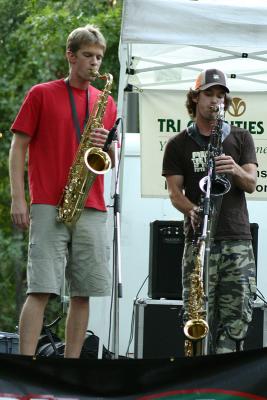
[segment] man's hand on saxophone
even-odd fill
[[[188,213],[189,219],[190,217],[191,224],[193,228],[194,232],[195,231],[198,229],[201,222],[200,213],[200,207],[196,206],[194,206]]]
[[[101,128],[95,128],[91,133],[91,141],[93,145],[93,146],[103,148],[103,147],[105,143],[109,132],[107,129]]]

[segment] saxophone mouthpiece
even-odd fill
[[[95,77],[95,78],[99,76],[99,72],[98,71],[93,69],[89,69],[88,71],[91,77]]]
[[[219,106],[210,106],[210,110],[216,112],[220,111],[219,110]]]
[[[224,103],[220,103],[222,104],[211,106],[210,105],[210,110],[216,112],[224,112]]]

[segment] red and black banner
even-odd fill
[[[267,348],[228,354],[187,358],[183,357],[172,359],[146,359],[140,360],[130,359],[104,360],[68,359],[48,357],[40,357],[35,359],[25,356],[6,354],[0,355],[0,400],[15,399],[25,400],[41,398],[53,400],[96,399],[106,398],[113,399],[138,399],[142,400],[163,399],[204,400],[249,399],[258,400],[267,399]]]

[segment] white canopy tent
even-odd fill
[[[139,88],[155,88],[179,90],[188,90],[192,85],[198,71],[215,66],[225,72],[230,80],[229,85],[231,90],[238,91],[267,91],[267,4],[265,0],[243,0],[239,1],[221,0],[124,0],[120,49],[121,73],[121,90],[129,83]]]

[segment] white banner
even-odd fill
[[[165,180],[161,175],[162,169],[162,160],[165,146],[168,139],[186,127],[190,121],[185,105],[186,99],[186,92],[182,92],[155,90],[144,90],[140,95],[140,123],[141,145],[141,193],[142,197],[168,197]],[[235,93],[231,92],[232,104],[225,116],[225,120],[232,124],[249,130],[253,137],[255,145],[259,167],[258,168],[258,178],[256,191],[252,194],[247,196],[248,199],[259,200],[267,200],[267,194],[267,95],[265,92],[249,93],[244,92],[240,93]]]

